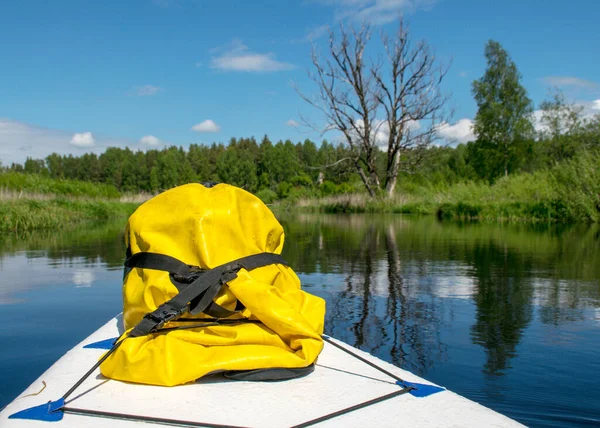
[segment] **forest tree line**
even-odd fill
[[[364,190],[363,186],[348,159],[350,155],[347,146],[323,141],[319,146],[309,139],[302,142],[280,141],[273,144],[266,135],[259,143],[254,137],[231,139],[227,145],[216,143],[210,145],[192,144],[186,149],[174,146],[144,151],[113,147],[101,154],[87,153],[80,156],[52,154],[43,159],[28,158],[23,164],[14,163],[3,170],[37,174],[59,179],[63,178],[110,184],[122,192],[141,192],[156,193],[188,182],[224,182],[241,187],[251,192],[261,192],[266,199],[285,198],[291,196],[318,196]],[[560,97],[545,104],[549,124],[552,113],[568,114],[570,118],[569,130],[560,130],[547,126],[533,138],[519,140],[511,145],[507,164],[508,174],[527,173],[550,168],[576,157],[600,152],[600,116],[586,118],[575,107],[566,105]],[[505,174],[503,156],[495,146],[485,141],[478,140],[455,146],[432,146],[419,156],[424,157],[414,171],[400,172],[398,191],[405,191],[421,186],[442,188],[466,181],[493,183]],[[377,167],[383,173],[386,167],[384,153],[380,150]]]

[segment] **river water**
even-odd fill
[[[600,228],[585,226],[527,226],[442,223],[431,217],[368,215],[341,216],[327,215],[301,215],[281,219],[286,231],[285,257],[296,270],[306,290],[327,299],[326,333],[393,363],[531,426],[599,426],[600,418]],[[9,402],[59,357],[121,310],[121,288],[123,252],[123,224],[112,224],[59,233],[45,232],[0,237],[0,407]]]

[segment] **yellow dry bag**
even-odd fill
[[[322,337],[326,303],[322,299],[302,291],[298,277],[280,256],[284,241],[284,230],[272,213],[258,198],[243,190],[226,184],[213,185],[187,184],[162,193],[140,206],[130,218],[126,230],[127,257],[123,288],[125,333],[119,346],[100,366],[102,374],[107,377],[130,382],[170,386],[191,382],[211,373],[224,372],[231,378],[251,380],[275,380],[300,376],[310,372],[323,346]]]

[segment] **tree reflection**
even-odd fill
[[[424,373],[443,357],[445,347],[441,343],[439,332],[441,322],[436,305],[440,302],[432,294],[420,289],[420,281],[412,277],[406,280],[401,252],[398,243],[398,227],[402,226],[398,216],[395,221],[378,221],[368,217],[357,217],[340,219],[339,229],[324,219],[314,231],[315,239],[307,240],[303,234],[302,241],[316,243],[321,241],[322,251],[314,252],[310,256],[303,252],[292,243],[284,255],[294,266],[298,266],[293,257],[310,257],[308,267],[320,266],[322,274],[340,271],[343,277],[343,288],[336,292],[329,292],[326,285],[322,296],[326,298],[328,307],[326,327],[328,333],[346,342],[415,372]],[[330,271],[326,270],[320,260],[327,258]],[[414,270],[414,261],[408,260],[406,265]],[[304,273],[304,266],[300,263],[299,271]],[[291,234],[286,230],[289,243]],[[312,261],[317,253],[318,261]]]
[[[123,267],[125,253],[124,238],[124,222],[87,225],[69,231],[41,230],[19,233],[0,234],[0,256],[11,255],[22,252],[29,258],[45,257],[52,261],[60,262],[78,259],[83,259],[88,265],[96,265],[100,263],[111,269],[119,269]]]
[[[446,346],[441,335],[442,327],[450,327],[457,299],[472,301],[475,305],[474,318],[469,332],[471,343],[484,348],[487,359],[481,371],[492,376],[505,374],[510,368],[526,329],[538,313],[541,323],[556,325],[582,320],[586,308],[600,308],[600,235],[598,227],[583,227],[440,223],[432,218],[410,218],[399,216],[337,215],[303,215],[285,220],[286,240],[284,255],[301,274],[311,274],[320,285],[312,285],[309,291],[322,295],[328,302],[326,329],[329,334],[415,372],[423,373],[446,358]]]
[[[516,348],[520,341],[524,330],[531,321],[533,312],[532,308],[533,286],[529,277],[531,270],[531,263],[528,259],[507,248],[499,248],[491,242],[487,245],[474,247],[472,254],[473,275],[477,278],[477,291],[474,298],[477,307],[475,324],[471,331],[473,342],[480,345],[484,346],[487,356],[487,361],[484,367],[485,374],[500,375],[510,366],[510,359],[516,356]]]
[[[582,321],[584,318],[584,311],[582,305],[579,304],[582,298],[582,292],[586,284],[576,283],[568,283],[557,278],[554,278],[545,282],[544,287],[540,287],[537,297],[541,306],[540,311],[540,318],[543,323],[556,326],[569,322]]]
[[[415,293],[410,289],[412,281],[404,279],[399,248],[397,242],[396,224],[392,221],[385,230],[386,237],[385,242],[386,248],[388,275],[388,288],[389,296],[387,300],[386,313],[393,331],[390,351],[391,361],[400,366],[408,366],[414,371],[423,374],[438,361],[443,359],[446,346],[442,343],[439,332],[441,323],[440,312],[438,307],[439,300],[432,294],[419,289]]]

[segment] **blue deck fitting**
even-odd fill
[[[64,413],[62,409],[64,406],[64,400],[62,398],[56,401],[51,401],[47,403],[22,410],[9,416],[9,419],[21,419],[45,421],[54,422],[62,420]]]
[[[422,398],[445,390],[445,388],[440,387],[433,385],[423,384],[404,381],[402,382],[398,381],[397,384],[404,387],[410,387],[415,388],[409,391],[410,394],[416,397]]]
[[[103,340],[85,345],[83,348],[94,349],[111,349],[118,339],[118,337],[114,337],[116,338],[112,338]]]

